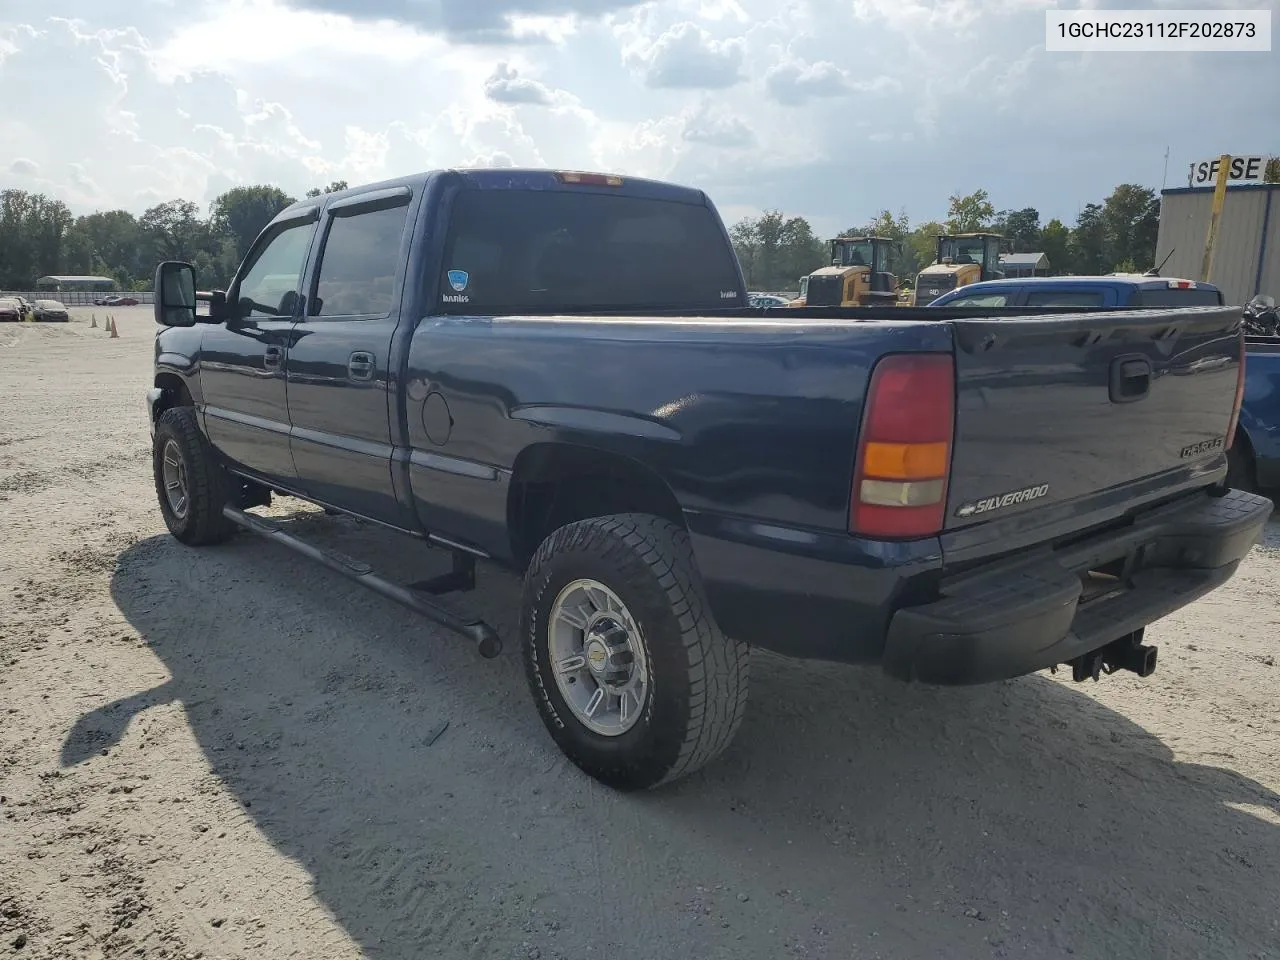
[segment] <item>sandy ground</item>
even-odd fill
[[[0,325],[0,915],[0,954],[36,958],[608,958],[1106,958],[1247,958],[1280,956],[1280,604],[1280,531],[1275,524],[1229,586],[1147,632],[1161,647],[1161,670],[1148,682],[1122,675],[1084,686],[1044,674],[978,689],[942,690],[901,687],[870,670],[757,658],[749,716],[734,747],[714,766],[664,792],[618,796],[582,776],[558,754],[536,718],[513,648],[492,663],[408,612],[272,545],[244,536],[219,549],[188,550],[164,534],[151,483],[144,405],[153,336],[147,308],[118,309],[119,340],[90,327],[84,310],[70,326]],[[308,510],[311,535],[414,578],[445,567],[444,556]],[[457,602],[510,632],[518,587],[509,576],[484,570],[481,589]]]

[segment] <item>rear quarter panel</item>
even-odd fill
[[[580,444],[631,458],[652,468],[666,482],[685,511],[750,518],[753,523],[842,532],[846,529],[854,447],[869,370],[877,358],[890,351],[951,350],[949,330],[942,324],[799,324],[783,321],[666,320],[627,318],[532,318],[428,317],[420,324],[410,347],[406,386],[411,488],[416,507],[426,528],[479,546],[494,556],[508,555],[507,494],[512,468],[522,450],[541,441]]]

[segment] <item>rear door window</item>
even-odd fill
[[[446,245],[438,308],[445,313],[485,313],[627,311],[732,307],[744,305],[736,263],[717,216],[707,205],[569,190],[470,190],[461,190],[454,203]]]
[[[332,217],[322,254],[311,311],[315,317],[375,317],[388,315],[393,305],[394,283],[407,216],[409,197],[395,204],[373,209],[358,208],[343,211]]]

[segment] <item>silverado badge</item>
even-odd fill
[[[1044,497],[1049,491],[1049,484],[1040,484],[1018,490],[965,503],[956,509],[955,516],[962,518],[966,518]]]

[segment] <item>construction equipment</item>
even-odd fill
[[[938,235],[935,262],[917,275],[914,303],[923,307],[950,290],[977,282],[1004,278],[1000,263],[1001,248],[1008,242],[1001,235],[983,232]]]
[[[862,237],[839,237],[830,241],[831,265],[817,270],[801,280],[801,298],[791,303],[796,306],[848,306],[895,305],[898,301],[898,280],[889,269],[890,259],[898,245],[897,241],[883,237]]]

